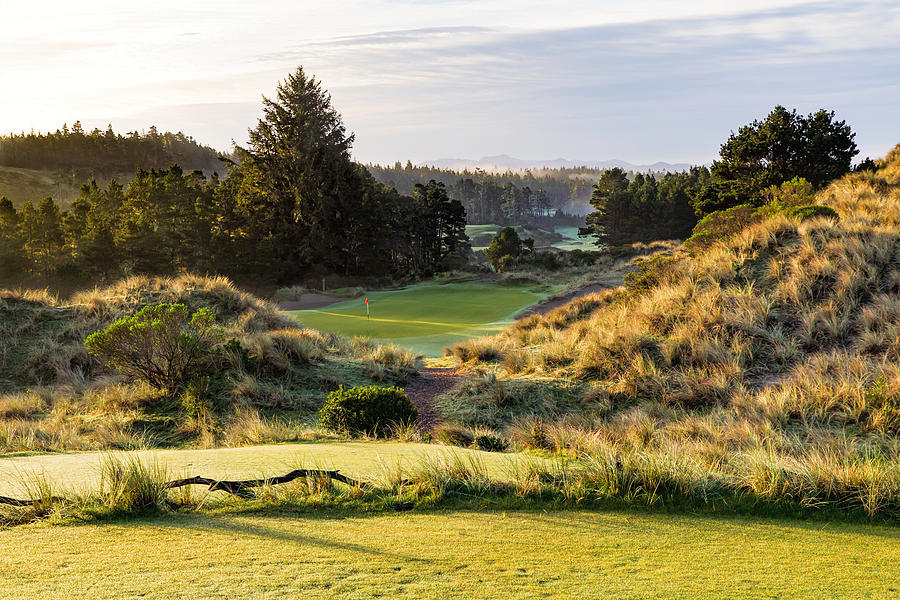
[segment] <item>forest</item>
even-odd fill
[[[603,171],[589,168],[573,169],[546,169],[496,173],[479,170],[474,171],[458,171],[427,166],[415,166],[408,160],[405,166],[398,162],[391,166],[367,164],[367,168],[377,180],[405,194],[412,193],[415,185],[433,180],[444,184],[451,199],[459,201],[466,209],[468,224],[549,224],[574,225],[583,223],[581,218],[587,211],[593,185]]]
[[[159,133],[154,126],[147,134],[85,133],[79,123],[51,134],[13,135],[0,139],[0,164],[36,168],[90,169],[97,173],[136,168],[130,182],[87,183],[66,206],[50,197],[18,205],[0,196],[0,284],[60,278],[91,285],[131,274],[170,275],[189,272],[227,275],[242,281],[280,283],[316,280],[326,274],[390,282],[424,277],[469,263],[471,250],[464,230],[467,224],[578,226],[602,248],[690,237],[701,216],[741,205],[759,206],[771,200],[773,183],[799,176],[814,189],[848,170],[856,148],[849,128],[824,111],[804,116],[777,106],[764,121],[755,121],[729,137],[712,169],[697,166],[686,172],[659,174],[628,173],[618,168],[601,171],[565,169],[496,174],[396,165],[390,168],[355,163],[349,154],[355,137],[347,132],[325,89],[300,69],[278,86],[275,100],[263,99],[264,116],[249,133],[249,143],[227,158],[181,134]],[[585,216],[569,213],[589,190],[591,213]]]
[[[74,170],[93,176],[100,176],[134,172],[141,168],[148,169],[164,169],[175,163],[189,171],[198,170],[208,174],[224,171],[224,165],[215,149],[200,144],[182,133],[160,132],[152,125],[146,133],[133,131],[123,135],[114,132],[111,125],[104,131],[97,129],[85,133],[80,122],[76,121],[70,129],[67,124],[54,132],[45,134],[32,132],[0,136],[0,166],[45,170],[66,169]]]
[[[258,281],[285,282],[322,274],[396,278],[430,275],[468,248],[465,236],[465,210],[438,181],[416,185],[408,196],[377,182],[364,167],[350,160],[353,136],[348,134],[320,83],[299,69],[278,86],[276,99],[264,99],[264,116],[251,132],[247,148],[238,148],[223,177],[185,170],[182,166],[148,167],[143,161],[130,183],[86,184],[66,211],[50,197],[16,208],[8,198],[0,198],[0,284],[8,285],[27,277],[70,277],[85,283],[104,281],[130,274],[214,273]],[[80,130],[46,136],[24,136],[38,147],[48,141],[62,149],[58,161],[70,160],[64,151],[104,136],[84,135]],[[160,149],[160,138],[111,136],[111,142]],[[172,162],[172,157],[155,157],[157,161]]]

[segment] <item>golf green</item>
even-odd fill
[[[511,323],[515,314],[546,296],[550,292],[536,287],[502,285],[491,281],[473,281],[441,284],[433,283],[417,285],[401,290],[368,293],[370,315],[366,314],[365,297],[333,304],[321,309],[289,311],[292,316],[309,328],[352,336],[362,336],[409,348],[426,356],[441,356],[444,347],[457,341],[498,331]]]

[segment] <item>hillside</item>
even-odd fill
[[[78,195],[81,186],[93,179],[102,187],[106,186],[109,180],[114,179],[124,185],[133,178],[134,173],[116,173],[105,176],[93,176],[89,173],[69,170],[41,170],[16,167],[0,166],[0,197],[8,197],[17,208],[29,201],[36,203],[47,197],[53,197],[63,208],[67,208]]]
[[[191,443],[211,446],[297,439],[309,432],[305,420],[320,406],[326,393],[342,384],[403,381],[414,368],[410,353],[303,329],[295,321],[279,313],[273,305],[236,289],[227,279],[183,276],[176,278],[131,277],[112,286],[75,295],[65,302],[42,292],[0,291],[0,451],[126,448]],[[102,366],[85,348],[84,337],[145,306],[163,303],[183,303],[193,311],[205,307],[214,313],[224,339],[237,341],[222,348],[215,373],[196,390],[199,406],[180,398],[170,398],[142,384],[128,382]],[[272,419],[288,412],[291,419]]]
[[[618,462],[649,463],[675,484],[723,486],[774,499],[790,497],[809,503],[834,501],[843,506],[863,506],[870,514],[900,511],[900,239],[900,145],[873,172],[850,174],[818,193],[817,201],[836,210],[840,219],[769,217],[693,259],[686,254],[648,262],[626,287],[586,296],[542,316],[529,316],[497,336],[457,345],[452,351],[466,362],[471,373],[465,385],[441,399],[443,411],[464,427],[492,427],[527,445],[565,452],[611,453]]]
[[[110,128],[105,131],[97,129],[86,133],[76,121],[71,130],[66,126],[52,133],[28,133],[0,135],[0,197],[7,196],[17,207],[28,201],[36,202],[50,195],[65,208],[75,199],[81,186],[95,179],[103,187],[113,178],[124,185],[133,178],[138,169],[166,169],[176,163],[187,172],[198,170],[210,176],[213,172],[224,173],[228,166],[220,160],[216,151],[181,133],[159,132],[152,126],[148,132],[130,132],[125,135],[117,134]]]

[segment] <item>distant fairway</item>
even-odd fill
[[[562,241],[554,243],[552,247],[562,250],[570,251],[571,250],[598,250],[593,238],[589,237],[583,238],[578,237],[578,233],[579,227],[556,227],[555,232],[565,236]]]
[[[573,226],[556,226],[552,231],[563,236],[562,240],[549,242],[536,239],[536,247],[551,247],[556,249],[568,251],[577,249],[584,250],[596,250],[597,248],[592,238],[578,238],[579,227]],[[484,249],[492,237],[496,236],[503,227],[495,224],[487,224],[483,225],[466,225],[466,232],[472,241],[474,250]],[[527,233],[519,231],[520,237],[530,237]]]
[[[547,291],[532,287],[499,285],[488,280],[444,284],[423,284],[401,290],[369,293],[371,319],[367,318],[364,297],[330,305],[322,309],[289,311],[288,313],[310,328],[353,336],[363,336],[400,345],[429,356],[440,356],[445,346],[461,340],[498,331],[510,323],[514,315],[547,295]]]

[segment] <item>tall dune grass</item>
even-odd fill
[[[293,440],[309,434],[303,419],[317,410],[327,393],[341,385],[405,382],[417,369],[416,357],[409,351],[306,329],[265,301],[237,289],[226,278],[184,275],[172,278],[130,277],[105,288],[95,288],[64,301],[46,292],[29,290],[0,291],[0,451],[43,451],[95,449],[126,449],[191,442],[204,446]],[[221,349],[219,370],[191,388],[192,398],[169,398],[141,384],[124,381],[87,353],[83,342],[86,336],[149,304],[183,303],[193,310],[205,307],[213,312],[226,340],[238,341]],[[247,415],[265,413],[258,421]],[[180,405],[191,404],[186,412]]]
[[[900,145],[882,162],[877,172],[853,173],[819,191],[817,201],[834,209],[840,218],[800,219],[777,215],[758,222],[693,258],[675,251],[671,258],[645,263],[649,270],[626,286],[581,298],[542,316],[529,316],[496,336],[474,340],[452,349],[471,372],[469,381],[441,402],[449,419],[468,426],[487,425],[500,429],[519,445],[576,456],[614,455],[623,469],[638,455],[675,474],[692,464],[714,486],[773,502],[800,499],[801,504],[855,505],[872,514],[881,506],[896,506],[900,389]],[[499,412],[484,389],[485,372],[493,377],[491,386],[500,390],[532,385],[538,398],[547,386],[569,381],[564,415],[546,415],[543,402],[516,415]]]

